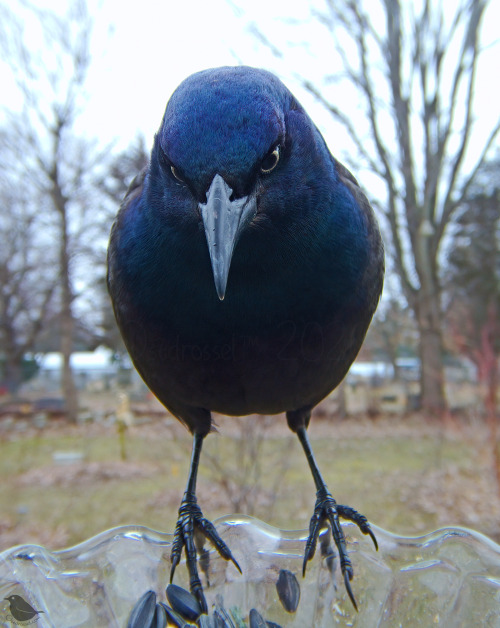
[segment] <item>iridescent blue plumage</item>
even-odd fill
[[[289,425],[298,435],[307,455],[319,494],[304,565],[312,556],[320,524],[330,521],[348,590],[352,572],[337,515],[356,521],[364,532],[372,534],[365,519],[350,508],[337,505],[327,490],[310,451],[306,432],[312,408],[340,383],[359,350],[380,295],[384,270],[382,241],[370,206],[351,174],[331,156],[319,131],[287,88],[271,73],[246,67],[229,67],[204,71],[187,78],[172,95],[154,143],[149,165],[130,187],[113,228],[109,250],[109,287],[117,320],[134,363],[151,390],[194,434],[194,460],[180,514],[173,557],[174,569],[184,543],[190,551],[189,526],[199,526],[228,559],[233,557],[208,528],[195,501],[196,469],[202,441],[211,428],[211,411],[232,415],[286,412]],[[192,590],[205,603],[194,560],[189,563]]]

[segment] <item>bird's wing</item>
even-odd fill
[[[142,193],[148,167],[146,166],[143,170],[136,175],[131,182],[126,192],[121,204],[117,215],[111,229],[110,242],[114,239],[120,220],[127,209]],[[110,279],[111,266],[112,248],[111,245],[108,249],[108,267],[107,278],[108,292],[110,289]]]
[[[369,282],[374,281],[379,286],[378,290],[379,294],[382,289],[385,265],[384,262],[384,247],[383,243],[373,209],[370,203],[358,183],[356,179],[348,169],[338,161],[334,159],[336,169],[340,180],[351,192],[354,198],[361,210],[365,218],[367,230],[371,241],[373,261],[367,268],[367,275]]]
[[[337,160],[334,160],[336,169],[341,182],[348,187],[358,204],[365,213],[367,212],[372,213],[373,211],[369,202],[362,190],[357,180],[347,168]]]
[[[126,192],[123,200],[121,204],[120,208],[127,206],[138,196],[142,193],[143,186],[147,171],[147,166],[142,171],[135,176],[131,182]]]

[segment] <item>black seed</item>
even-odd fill
[[[198,621],[198,624],[199,628],[215,628],[215,626],[213,618],[212,618],[207,615],[201,615]]]
[[[214,628],[236,628],[234,623],[231,618],[225,610],[225,609],[219,607],[219,608],[214,611],[213,618]]]
[[[160,603],[156,605],[155,613],[152,624],[151,623],[151,628],[166,628],[167,624],[167,617],[166,612],[164,608]]]
[[[201,609],[198,601],[190,592],[175,584],[168,584],[166,591],[167,597],[174,611],[175,611],[184,617],[190,620],[196,621],[201,614]]]
[[[160,602],[160,604],[165,612],[167,618],[169,622],[177,628],[184,628],[188,625],[185,619],[181,615],[177,613],[171,608],[164,603]]]
[[[249,616],[250,628],[267,628],[267,623],[256,609],[252,608],[250,611]]]
[[[286,611],[292,613],[296,611],[300,600],[300,587],[296,576],[289,570],[282,569],[280,571],[276,586],[280,601]]]
[[[147,591],[138,601],[133,608],[128,621],[127,628],[150,628],[152,624],[156,608],[156,594],[152,591]]]

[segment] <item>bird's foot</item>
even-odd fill
[[[199,533],[213,544],[221,556],[227,560],[231,560],[241,574],[241,570],[228,547],[220,537],[212,523],[204,518],[201,510],[197,503],[196,496],[192,493],[186,492],[181,503],[178,520],[176,526],[172,548],[170,581],[172,582],[175,570],[180,561],[182,550],[185,546],[187,565],[190,577],[190,589],[193,595],[198,599],[202,612],[206,614],[208,609],[197,567],[197,554],[195,542],[195,533]]]
[[[369,523],[366,517],[357,512],[356,510],[348,506],[344,505],[337,504],[336,507],[338,515],[344,519],[348,520],[356,524],[359,528],[362,533],[369,536],[371,538],[376,550],[378,551],[378,543],[374,534],[370,527]]]
[[[309,535],[306,544],[303,565],[303,576],[305,573],[307,564],[314,556],[320,529],[326,523],[330,524],[332,534],[339,554],[340,566],[346,589],[353,606],[357,611],[357,606],[350,583],[354,574],[352,564],[348,556],[345,537],[339,521],[339,517],[349,520],[356,524],[364,534],[369,534],[377,550],[378,544],[366,518],[355,510],[347,506],[337,504],[335,500],[326,488],[317,491],[317,498],[313,515],[310,521]]]

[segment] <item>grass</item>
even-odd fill
[[[39,431],[30,428],[24,432],[0,429],[0,550],[22,543],[37,542],[53,549],[73,545],[109,528],[130,523],[172,532],[187,475],[191,444],[189,434],[172,419],[160,419],[129,429],[126,435],[127,461],[121,462],[119,438],[115,427],[62,425]],[[447,524],[469,526],[497,538],[500,509],[494,479],[488,463],[488,436],[483,424],[456,423],[451,430],[425,422],[422,418],[350,419],[341,423],[317,417],[311,424],[310,435],[315,455],[329,487],[337,501],[355,507],[372,522],[395,533],[417,535]],[[315,498],[312,479],[298,441],[287,429],[284,419],[254,419],[219,419],[220,433],[206,439],[198,483],[199,503],[210,520],[231,512],[246,512],[284,529],[307,529]],[[65,467],[53,463],[54,452],[80,451],[85,461]]]

